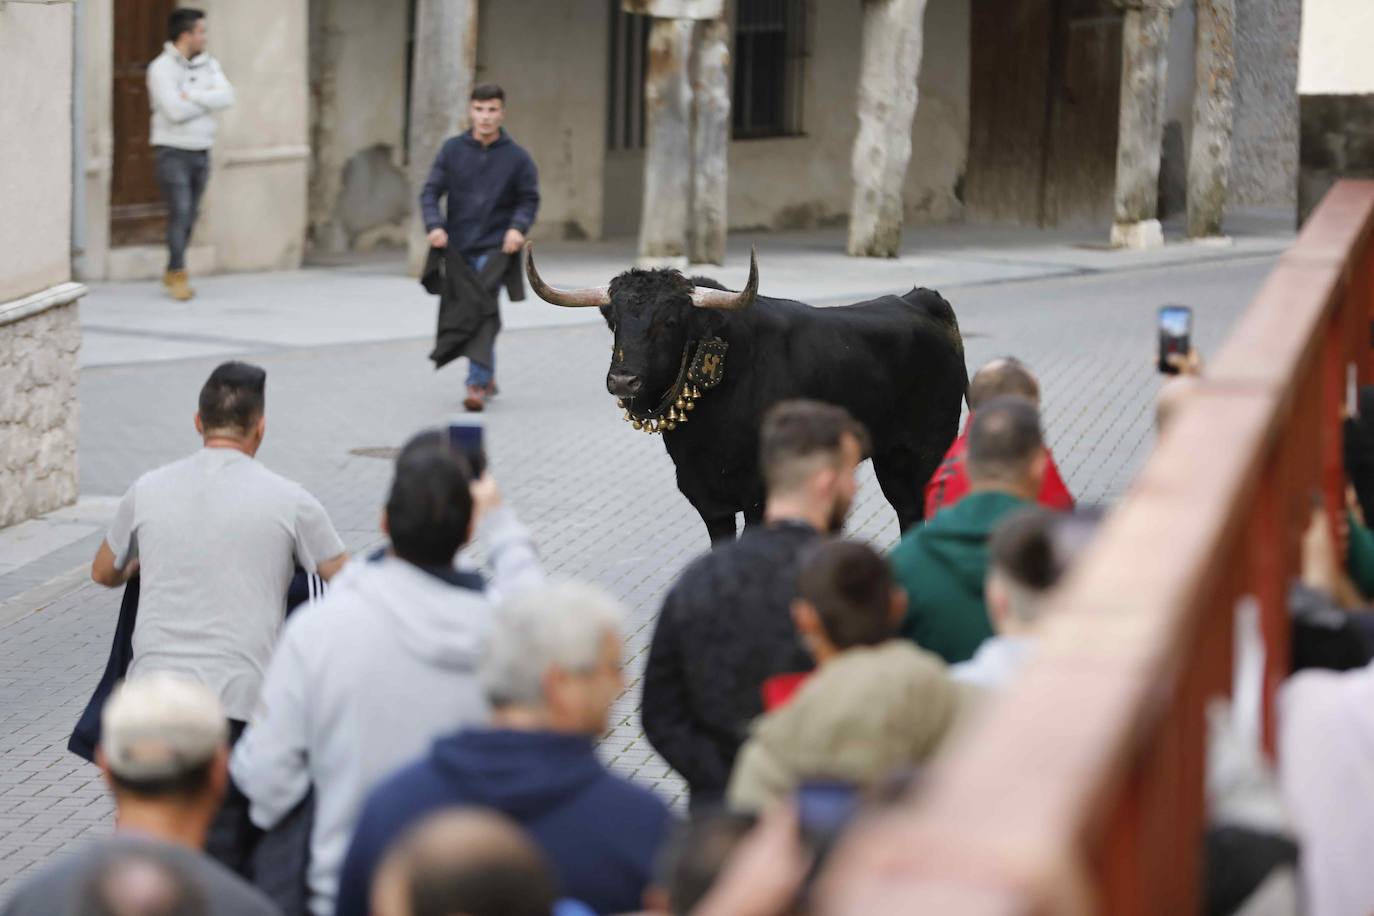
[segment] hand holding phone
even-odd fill
[[[1191,341],[1192,309],[1186,306],[1163,306],[1159,311],[1158,327],[1159,343],[1158,369],[1161,373],[1175,375],[1180,373],[1171,356],[1187,360],[1192,348]]]
[[[448,425],[450,447],[464,455],[468,463],[473,481],[479,480],[486,471],[486,460],[483,445],[484,427],[480,417],[462,417],[450,421]]]

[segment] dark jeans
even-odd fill
[[[209,151],[195,151],[157,145],[155,149],[157,179],[168,210],[167,229],[167,244],[169,251],[168,270],[185,270],[185,253],[197,215],[199,203],[208,179],[209,165]]]
[[[249,800],[230,778],[226,795],[208,831],[205,846],[206,854],[245,878],[251,878],[251,864],[253,851],[262,832],[252,824],[249,818]],[[246,722],[229,719],[229,742],[231,749],[236,744],[246,727]]]
[[[492,365],[485,365],[469,360],[469,370],[466,381],[466,385],[486,388],[494,382],[494,345],[493,347]],[[480,273],[487,260],[486,254],[475,257],[468,257],[468,261],[474,271]],[[499,297],[499,288],[495,294]]]

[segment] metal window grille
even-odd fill
[[[645,144],[645,120],[644,87],[647,64],[647,48],[651,17],[624,12],[620,0],[610,0],[610,46],[611,58],[609,70],[607,137],[607,150],[630,150],[643,148]]]
[[[807,43],[807,0],[737,0],[735,17],[732,134],[738,139],[795,135],[803,132],[804,71]],[[645,143],[644,83],[647,66],[647,44],[652,17],[624,12],[620,0],[610,0],[610,53],[608,95],[607,148],[611,151],[641,149]]]
[[[806,54],[806,0],[737,0],[733,56],[735,64],[732,112],[734,138],[738,139],[794,135],[802,132],[804,62]]]

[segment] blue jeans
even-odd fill
[[[209,163],[209,151],[197,151],[161,146],[156,146],[155,151],[156,178],[168,210],[166,235],[169,254],[167,270],[185,270],[185,252],[197,216],[199,203],[208,179]]]
[[[469,368],[466,385],[484,388],[492,384],[494,377],[494,349],[493,352],[493,364],[488,366],[469,360]],[[480,272],[487,260],[486,254],[468,258],[469,264],[475,272]]]

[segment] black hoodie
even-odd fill
[[[471,729],[436,741],[429,756],[392,774],[372,791],[362,812],[340,878],[336,916],[367,916],[371,880],[389,846],[413,823],[445,807],[478,806],[501,812],[521,824],[545,852],[560,877],[562,896],[580,901],[600,913],[639,911],[660,845],[671,828],[671,816],[665,804],[649,791],[612,775],[597,761],[590,738],[556,733]]]

